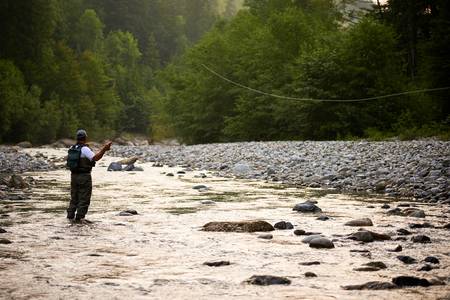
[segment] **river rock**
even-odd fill
[[[398,229],[397,232],[399,235],[409,235],[413,234],[409,231],[405,229],[401,228],[402,229]]]
[[[253,275],[253,276],[246,280],[245,283],[255,285],[260,285],[264,286],[271,285],[287,285],[292,284],[290,280],[284,277],[273,276],[269,275]]]
[[[359,231],[352,234],[351,234],[349,238],[354,240],[359,241],[366,243],[373,242],[374,240],[374,238],[372,234],[368,231]]]
[[[423,222],[425,223],[413,223],[409,224],[409,226],[411,229],[424,228],[434,228],[434,225],[431,224],[427,222]]]
[[[430,263],[434,264],[438,264],[440,263],[439,259],[433,256],[429,256],[425,258],[424,261]]]
[[[383,209],[389,209],[390,207],[390,205],[386,204],[384,204],[380,207]]]
[[[401,252],[403,250],[401,245],[398,245],[397,247],[393,249],[387,250],[389,252]]]
[[[365,267],[360,267],[352,269],[355,271],[366,272],[370,272],[379,271],[380,269],[381,268],[370,266],[363,266]]]
[[[364,264],[366,266],[375,267],[381,269],[385,269],[387,268],[386,264],[380,261],[374,261]]]
[[[330,218],[328,216],[324,215],[320,215],[320,216],[316,218],[316,220],[325,221],[329,220]]]
[[[406,287],[419,286],[426,287],[430,286],[430,282],[426,279],[410,276],[399,276],[392,279],[392,282],[396,285],[400,287]]]
[[[27,141],[22,141],[24,142],[21,142],[15,145],[22,148],[32,148],[32,146],[31,142]]]
[[[276,229],[283,230],[292,229],[294,228],[292,224],[289,222],[281,221],[274,224],[274,228]]]
[[[398,259],[401,261],[406,264],[413,264],[417,263],[416,259],[413,258],[409,256],[405,256],[401,255],[402,256],[397,256],[397,260]]]
[[[294,206],[293,210],[296,211],[306,213],[319,213],[323,211],[319,208],[319,207],[312,203],[307,201],[308,202],[301,203]]]
[[[107,171],[122,171],[122,165],[116,162],[113,162],[108,166]]]
[[[315,273],[311,272],[306,272],[305,275],[305,277],[312,278],[313,277],[317,277],[317,275]]]
[[[9,240],[4,238],[0,238],[0,244],[10,244],[13,243]]]
[[[312,242],[310,241],[316,238],[321,238],[324,236],[320,235],[312,235],[308,236],[301,241],[304,243],[310,244],[308,243]]]
[[[174,174],[170,172],[165,175],[169,177],[174,177]]]
[[[297,229],[295,230],[294,231],[294,235],[301,236],[306,234],[306,231],[301,229]]]
[[[204,205],[213,205],[216,203],[212,200],[202,200],[200,203]]]
[[[343,286],[342,288],[345,290],[385,290],[394,289],[398,287],[394,284],[389,282],[372,281],[363,284],[357,285],[353,285]]]
[[[230,265],[230,262],[228,261],[210,261],[202,263],[207,266],[214,267],[226,266]]]
[[[125,210],[119,213],[118,216],[129,216],[138,215],[138,212],[136,210],[132,209],[127,209],[129,210]]]
[[[273,235],[271,234],[261,234],[263,235],[259,235],[258,238],[263,239],[264,239],[268,240],[273,239]]]
[[[415,243],[431,243],[431,239],[428,236],[424,235],[416,235],[411,238],[411,241]]]
[[[424,211],[419,209],[412,208],[408,208],[403,211],[403,214],[410,217],[421,218],[425,218],[426,216]]]
[[[203,185],[197,185],[193,186],[193,189],[198,190],[207,190],[208,188],[207,186]]]
[[[204,225],[203,228],[204,231],[229,232],[262,232],[273,231],[274,227],[266,221],[243,221],[239,222],[211,222]]]
[[[24,189],[29,187],[29,184],[19,175],[13,174],[10,179],[8,183],[8,186],[11,188],[20,189]]]
[[[1,228],[0,229],[0,233],[6,233],[7,231],[5,229]]]
[[[369,226],[373,226],[371,219],[367,218],[361,218],[363,219],[358,219],[349,221],[344,224],[346,226],[355,226],[360,227]]]
[[[299,265],[307,266],[318,265],[322,264],[318,261],[313,261],[309,262],[300,262]]]
[[[423,271],[427,272],[433,270],[433,268],[430,264],[426,264],[424,265],[417,270],[419,271]]]
[[[312,248],[324,248],[328,249],[333,248],[335,247],[333,243],[333,242],[326,238],[322,237],[312,239],[309,243],[309,246]]]

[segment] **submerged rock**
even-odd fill
[[[417,218],[425,218],[425,216],[426,216],[424,211],[419,209],[413,208],[408,208],[403,211],[404,215]]]
[[[321,215],[315,219],[322,221],[326,221],[330,219],[328,216],[324,215]]]
[[[387,268],[386,264],[380,261],[375,261],[371,262],[364,264],[366,266],[375,267],[381,269],[385,269]]]
[[[269,275],[253,275],[253,276],[246,280],[245,283],[255,285],[260,285],[264,286],[271,285],[288,285],[292,282],[290,280],[284,277],[273,276]]]
[[[423,223],[413,223],[409,224],[409,226],[411,229],[424,228],[433,228],[435,227],[431,224],[427,222]]]
[[[122,165],[116,162],[113,162],[108,166],[107,171],[122,171]]]
[[[409,256],[405,256],[401,255],[402,256],[397,256],[397,260],[398,259],[401,261],[406,264],[413,264],[417,263],[416,259],[413,258]]]
[[[318,265],[322,264],[318,261],[313,261],[309,262],[300,262],[299,265],[307,266]]]
[[[9,181],[8,186],[12,188],[20,189],[24,189],[29,187],[29,184],[19,175],[14,175],[16,174],[12,175]]]
[[[138,215],[138,212],[136,210],[132,209],[127,209],[129,210],[125,210],[119,213],[118,216],[129,216]]]
[[[214,267],[226,266],[230,265],[230,262],[228,261],[210,261],[208,262],[204,262],[203,264],[207,266]]]
[[[420,269],[419,267],[418,271],[425,271],[427,272],[433,270],[433,268],[430,264],[427,264],[423,265]]]
[[[294,234],[298,236],[301,236],[306,234],[306,231],[304,230],[298,229],[294,231]]]
[[[317,275],[315,273],[311,272],[306,272],[305,275],[305,277],[312,278],[313,277],[317,277]]]
[[[405,229],[401,228],[402,229],[398,229],[397,232],[399,235],[409,235],[413,234],[409,231]]]
[[[353,285],[343,286],[342,288],[345,290],[383,290],[394,289],[398,287],[392,283],[388,282],[373,281],[358,285]]]
[[[363,266],[365,267],[360,267],[352,269],[355,271],[359,271],[368,272],[379,271],[380,269],[381,268],[370,266]]]
[[[438,264],[440,263],[439,259],[433,256],[429,256],[425,258],[424,261],[430,263],[434,264]]]
[[[262,239],[266,239],[268,240],[273,239],[273,235],[271,234],[261,234],[263,235],[259,235],[258,238]]]
[[[415,243],[431,243],[431,239],[428,236],[424,235],[416,235],[411,238],[411,241]]]
[[[364,218],[360,219],[352,220],[350,221],[345,223],[344,225],[347,226],[355,226],[360,227],[369,226],[373,226],[371,219],[367,218]]]
[[[1,228],[0,229],[0,233],[6,233],[7,231],[5,229]]]
[[[210,222],[204,225],[203,228],[204,231],[229,232],[262,232],[273,231],[274,227],[266,221],[243,221],[239,222]]]
[[[360,230],[350,235],[349,238],[355,240],[360,241],[366,243],[375,241],[379,241],[390,240],[391,238],[390,236],[385,234],[381,234],[374,232],[366,230]]]
[[[9,240],[4,238],[0,238],[0,244],[10,244],[13,243]]]
[[[333,243],[333,242],[326,238],[322,237],[312,239],[309,243],[309,246],[312,248],[323,248],[328,249],[333,248],[335,247]]]
[[[407,287],[418,286],[427,287],[431,285],[429,281],[426,279],[410,276],[399,276],[392,279],[392,282],[396,285],[400,287]]]
[[[198,190],[204,190],[208,189],[208,187],[204,185],[195,185],[193,188],[193,189]]]
[[[304,243],[308,243],[308,245],[311,241],[312,240],[316,238],[321,238],[324,236],[317,234],[313,235],[310,235],[303,239],[302,242]]]

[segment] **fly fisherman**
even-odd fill
[[[91,169],[95,166],[95,162],[102,158],[106,151],[110,150],[111,142],[106,143],[96,155],[86,143],[87,139],[87,134],[85,130],[81,129],[76,132],[77,143],[71,147],[68,152],[67,165],[71,172],[71,200],[67,212],[67,218],[71,220],[75,219],[76,222],[80,222],[84,219],[89,207],[92,190],[92,186]]]

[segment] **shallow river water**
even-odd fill
[[[11,299],[294,299],[436,299],[450,295],[450,231],[442,229],[408,229],[408,223],[423,223],[424,219],[386,215],[381,206],[387,199],[354,197],[346,195],[328,194],[318,190],[303,190],[260,182],[220,178],[195,178],[200,172],[188,172],[181,177],[175,173],[182,168],[159,168],[143,163],[144,172],[107,172],[106,167],[113,158],[107,157],[93,172],[94,189],[88,218],[93,224],[73,224],[64,218],[69,198],[70,174],[64,170],[28,174],[37,180],[29,200],[0,202],[0,226],[8,230],[0,237],[9,239],[14,243],[0,246],[0,298]],[[201,231],[202,225],[211,221],[236,221],[261,219],[273,224],[281,220],[292,222],[297,229],[322,233],[334,241],[335,249],[312,249],[290,230],[275,230],[272,240],[258,239],[258,233],[226,233]],[[343,235],[355,232],[358,228],[343,226],[346,221],[362,217],[370,217],[375,225],[368,230],[390,234],[401,228],[431,236],[431,244],[417,244],[410,241],[388,241],[363,244],[347,239]],[[444,277],[448,285],[383,291],[344,291],[341,286],[376,281],[389,281],[398,275],[412,275],[427,278]],[[254,286],[241,283],[253,275],[275,275],[288,277],[293,283],[288,286]],[[291,211],[294,204],[313,198],[331,220],[325,221],[316,220],[317,215],[306,215]],[[438,226],[447,223],[448,207],[417,203],[427,214],[426,221]],[[427,272],[418,272],[422,260],[430,254],[440,259],[440,268]],[[389,268],[375,272],[359,272],[352,270],[370,261],[383,261]],[[396,255],[410,255],[418,260],[419,264],[405,265],[397,259]],[[228,260],[232,265],[220,267],[205,267],[204,261]],[[124,209],[136,209],[139,216],[117,216]],[[199,191],[191,188],[199,183],[209,187],[209,191]],[[320,261],[321,265],[303,266],[299,262]],[[404,250],[400,253],[387,252],[401,244]],[[304,272],[315,272],[318,277],[306,279]],[[64,152],[47,150],[47,154],[64,156]],[[349,251],[355,249],[370,249],[370,254]],[[213,200],[215,204],[202,204],[203,200]],[[165,176],[164,172],[173,172],[175,177]]]

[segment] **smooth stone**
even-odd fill
[[[170,177],[174,177],[174,174],[172,173],[167,173],[166,176]]]
[[[259,235],[258,238],[262,239],[266,239],[268,240],[273,239],[273,235],[271,234],[262,234],[264,235]]]
[[[364,218],[360,219],[352,220],[350,221],[345,223],[344,225],[347,226],[355,226],[359,227],[368,226],[373,226],[371,219],[367,218]]]
[[[312,248],[323,248],[328,249],[333,248],[335,247],[333,243],[333,242],[326,238],[320,237],[319,238],[315,238],[313,239],[309,242],[309,246]]]
[[[304,230],[298,229],[296,230],[294,230],[294,234],[298,236],[306,235],[305,234],[306,232]]]
[[[311,272],[307,272],[303,275],[305,275],[305,277],[312,278],[313,277],[317,277],[317,275],[315,273]]]
[[[329,217],[325,215],[322,215],[317,218],[315,219],[322,221],[326,221],[330,219]]]
[[[9,240],[8,239],[0,238],[0,244],[10,244],[13,243]]]
[[[368,231],[359,231],[354,233],[348,238],[352,239],[366,243],[373,242],[374,240],[374,238],[372,234]]]
[[[431,243],[431,239],[428,236],[424,235],[416,235],[411,238],[411,241],[415,243]]]
[[[430,282],[429,281],[425,279],[412,276],[399,276],[392,279],[392,282],[396,285],[400,287],[406,287],[419,286],[426,287],[430,286]]]
[[[281,230],[292,229],[294,228],[292,224],[289,222],[281,221],[274,224],[274,228],[277,229]]]
[[[321,238],[324,236],[320,235],[311,235],[306,237],[301,241],[304,243],[308,243],[308,245],[311,241],[312,240],[316,238]]]
[[[387,268],[386,264],[380,261],[374,261],[364,264],[366,266],[375,267],[381,269],[385,269]]]
[[[265,221],[242,221],[240,222],[210,222],[204,225],[203,228],[204,231],[227,232],[262,232],[273,231],[274,227],[269,223]]]
[[[440,263],[439,259],[433,256],[429,256],[425,258],[424,261],[430,263],[434,264],[438,264]]]
[[[322,264],[318,261],[313,261],[309,262],[300,262],[299,265],[307,266],[318,265]]]
[[[353,285],[343,286],[341,287],[345,290],[386,290],[393,289],[397,288],[397,286],[389,282],[373,281],[358,285]]]
[[[301,203],[294,206],[293,210],[296,211],[306,213],[318,213],[323,211],[316,205],[310,202],[303,202],[305,203]]]
[[[207,266],[214,267],[226,266],[230,265],[230,262],[228,261],[211,261],[209,262],[204,262],[203,264]]]
[[[108,166],[107,171],[122,171],[122,164],[115,162],[113,162]]]
[[[405,256],[401,255],[402,256],[397,256],[397,260],[398,259],[401,261],[406,264],[413,264],[417,263],[416,259],[413,258],[409,256]]]
[[[264,286],[271,285],[289,285],[292,281],[284,277],[275,276],[267,275],[253,275],[253,276],[246,280],[245,283],[255,285],[260,285]]]

